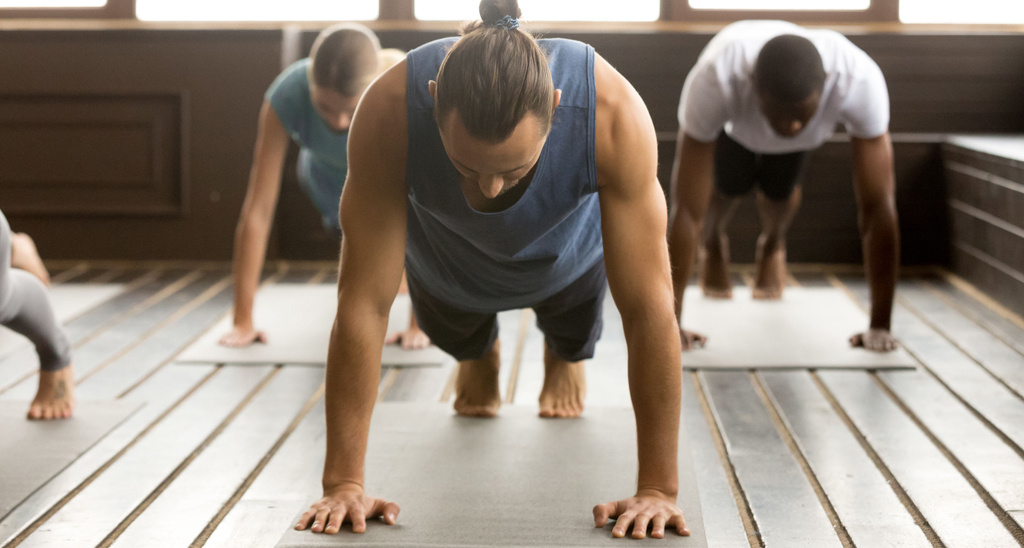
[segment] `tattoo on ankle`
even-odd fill
[[[65,399],[67,392],[67,388],[64,380],[60,380],[57,384],[55,391],[55,399]]]

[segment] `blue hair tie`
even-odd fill
[[[518,19],[513,17],[509,15],[506,15],[489,25],[493,28],[498,28],[511,31],[517,29],[520,25]]]

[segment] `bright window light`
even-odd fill
[[[899,16],[901,21],[905,23],[968,24],[1024,24],[1024,3],[1019,0],[973,0],[969,2],[962,0],[900,0]]]
[[[695,9],[738,10],[865,10],[870,6],[870,0],[690,0],[690,6]]]
[[[660,14],[660,0],[520,0],[519,5],[522,12],[524,21],[656,21]],[[464,21],[479,19],[479,0],[415,0],[415,16],[421,20],[441,20]]]
[[[341,1],[333,0],[136,0],[136,11],[138,19],[152,21],[336,21],[373,20],[378,17],[379,3],[375,0]]]
[[[0,0],[0,8],[69,8],[92,7],[102,7],[107,4],[107,0]]]

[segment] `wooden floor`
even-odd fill
[[[901,282],[893,330],[922,367],[913,372],[685,372],[684,406],[710,547],[936,546],[995,547],[1024,545],[1024,324],[959,283],[944,276],[920,276]],[[74,344],[79,399],[131,398],[148,404],[0,521],[0,545],[28,547],[272,546],[306,500],[317,493],[320,470],[297,464],[324,450],[322,369],[296,366],[203,366],[174,364],[174,356],[229,311],[232,298],[229,273],[222,265],[159,266],[141,270],[84,264],[55,269],[55,284],[124,283],[124,292],[67,323]],[[540,342],[529,311],[502,313],[503,397],[507,403],[534,405],[541,381]],[[438,368],[385,369],[379,391],[381,401],[451,402],[454,364]],[[859,275],[814,269],[793,275],[791,284],[838,286],[864,307],[868,287]],[[622,404],[621,371],[594,368],[588,371],[588,405]],[[32,369],[0,361],[0,400],[30,399],[36,383]],[[335,275],[330,266],[301,263],[266,272],[264,283],[331,283]],[[621,330],[609,325],[602,348],[622,352]]]

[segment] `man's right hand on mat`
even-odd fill
[[[683,351],[687,351],[693,349],[706,347],[707,337],[702,334],[680,328],[680,332],[681,346]]]
[[[265,332],[256,330],[252,327],[236,326],[231,331],[220,338],[219,343],[225,346],[239,348],[248,346],[256,342],[262,343],[266,343],[268,339]]]
[[[682,510],[675,504],[674,499],[660,492],[651,490],[641,490],[634,496],[623,500],[598,505],[593,508],[595,527],[600,528],[605,526],[610,518],[617,520],[611,534],[616,538],[623,538],[632,524],[632,539],[642,539],[646,537],[648,526],[652,526],[651,537],[656,538],[664,538],[666,527],[675,527],[679,535],[687,536],[691,533],[686,526]]]
[[[315,533],[337,534],[344,522],[351,522],[353,533],[363,533],[366,529],[366,518],[382,518],[387,525],[395,525],[400,509],[397,503],[367,496],[360,486],[346,486],[330,491],[325,491],[324,496],[310,507],[299,519],[295,526],[295,530],[304,530],[308,527]]]

